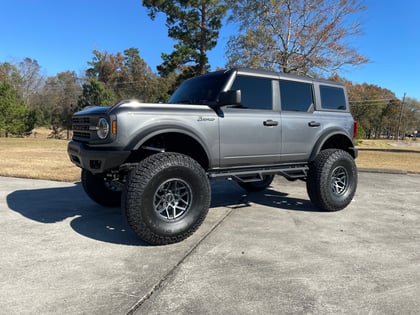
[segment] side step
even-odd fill
[[[264,175],[280,175],[284,177],[289,180],[305,179],[307,177],[307,173],[310,168],[306,165],[301,165],[299,166],[287,166],[267,168],[237,169],[226,169],[208,172],[208,177],[212,179],[223,178],[231,178],[238,181],[245,182],[253,182],[262,180]]]

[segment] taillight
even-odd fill
[[[353,136],[354,140],[357,136],[358,130],[358,121],[354,121]]]

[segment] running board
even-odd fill
[[[285,167],[278,167],[258,169],[233,169],[213,171],[208,172],[208,176],[212,179],[223,178],[231,178],[239,181],[246,182],[261,181],[264,175],[280,175],[290,180],[302,179],[306,178],[309,167],[307,166],[289,166]]]

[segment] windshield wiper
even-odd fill
[[[174,103],[181,104],[193,104],[193,100],[189,99],[185,99],[183,100],[174,102]]]
[[[173,104],[188,104],[205,105],[210,105],[215,102],[212,102],[206,99],[201,100],[189,99],[185,99],[180,101],[170,102]]]

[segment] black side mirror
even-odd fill
[[[219,106],[232,105],[240,105],[241,103],[241,90],[230,90],[222,92],[219,95],[219,99],[218,104]]]

